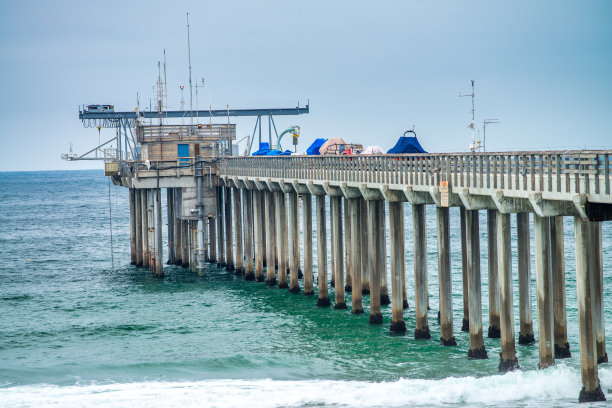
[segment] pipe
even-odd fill
[[[293,126],[283,131],[278,137],[276,146],[277,150],[281,151],[282,153],[281,141],[282,137],[287,133],[288,133],[292,132],[295,136],[299,136],[300,132],[300,127],[298,126]]]

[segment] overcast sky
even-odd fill
[[[98,162],[67,163],[59,159],[73,141],[76,153],[83,153],[98,142],[97,129],[84,129],[77,116],[79,104],[114,103],[117,110],[134,110],[138,91],[143,105],[149,102],[157,76],[157,63],[167,51],[169,106],[176,109],[180,107],[179,85],[188,85],[186,12],[190,11],[193,79],[205,77],[207,86],[199,92],[199,107],[247,107],[292,106],[310,99],[310,115],[275,118],[279,131],[293,125],[301,125],[300,150],[304,150],[315,138],[341,136],[347,141],[390,148],[401,134],[414,125],[422,147],[431,152],[467,151],[470,141],[471,104],[469,98],[458,98],[458,92],[470,93],[470,79],[476,80],[476,123],[481,130],[483,118],[500,118],[501,124],[487,126],[487,150],[612,148],[612,1],[520,1],[301,1],[131,2],[106,0],[102,1],[1,1],[0,11],[0,170],[102,168]],[[238,138],[253,131],[254,117],[238,120]],[[113,137],[113,130],[102,130],[102,137]]]

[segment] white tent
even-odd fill
[[[369,146],[365,148],[360,154],[364,155],[383,154],[384,154],[384,152],[380,146]]]

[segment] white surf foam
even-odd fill
[[[581,387],[579,370],[558,365],[550,370],[518,372],[479,378],[467,377],[436,380],[402,379],[397,381],[377,383],[369,382],[320,380],[304,381],[254,380],[212,380],[189,382],[146,382],[99,384],[64,386],[42,385],[7,387],[0,389],[0,405],[7,407],[33,406],[40,407],[50,406],[73,407],[91,406],[110,407],[133,407],[137,406],[156,407],[178,406],[217,407],[301,407],[305,406],[374,407],[480,405],[502,406],[559,406],[575,404]],[[602,368],[599,373],[604,393],[612,384],[612,368]]]

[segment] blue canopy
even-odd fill
[[[403,136],[399,138],[399,139],[395,146],[386,153],[390,154],[395,153],[395,154],[402,153],[427,153],[421,146],[415,135],[414,137]]]
[[[323,138],[317,138],[311,145],[307,150],[307,155],[320,155],[319,148],[328,140]]]
[[[269,151],[270,153],[270,148],[269,143],[265,142],[261,142],[259,146],[259,150],[258,150],[251,154],[254,156],[259,156],[266,155]]]

